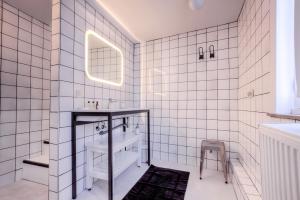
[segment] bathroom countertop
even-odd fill
[[[96,110],[82,109],[72,111],[74,112],[82,112],[97,113],[110,113],[123,112],[138,111],[146,111],[150,109],[142,108],[126,108],[124,109],[104,109]]]

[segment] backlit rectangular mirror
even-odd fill
[[[90,30],[86,32],[85,41],[85,71],[89,79],[99,82],[117,86],[121,86],[123,83],[123,66],[124,64],[122,51],[116,46],[109,41],[92,31]]]

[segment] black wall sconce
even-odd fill
[[[210,58],[214,58],[215,56],[214,46],[212,45],[210,45],[209,48]]]
[[[205,59],[204,58],[204,56],[203,47],[199,47],[199,60]]]

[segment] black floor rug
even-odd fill
[[[184,196],[186,191],[187,186],[189,177],[189,172],[182,171],[170,169],[162,168],[151,165],[149,169],[146,172],[135,185],[122,200],[184,200]]]

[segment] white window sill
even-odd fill
[[[270,117],[284,119],[296,120],[300,121],[300,111],[299,109],[299,114],[288,114],[272,113],[268,113],[266,114]]]

